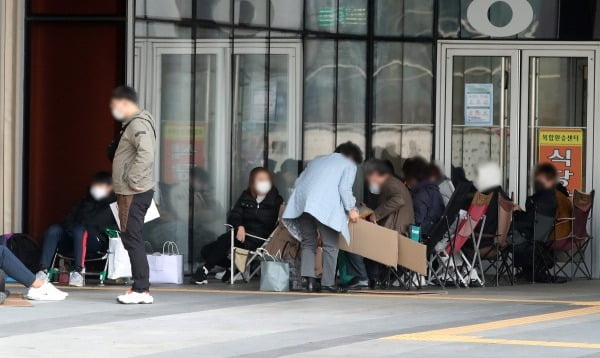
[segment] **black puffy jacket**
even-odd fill
[[[240,226],[244,226],[246,233],[261,237],[266,239],[273,231],[277,224],[280,208],[283,202],[282,198],[279,194],[276,188],[273,187],[260,204],[256,199],[252,196],[248,190],[244,191],[231,210],[228,217],[228,223],[236,229]]]
[[[97,237],[104,242],[108,240],[104,233],[106,228],[117,229],[117,225],[109,205],[117,199],[113,195],[98,201],[93,198],[89,193],[84,198],[77,203],[69,212],[62,226],[67,230],[71,230],[75,225],[81,225],[85,227],[88,232],[89,237]]]

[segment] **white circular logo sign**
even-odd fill
[[[467,18],[470,24],[478,31],[483,34],[493,37],[507,37],[515,35],[523,31],[529,27],[534,18],[533,8],[527,0],[474,0],[469,7],[467,11]],[[503,2],[510,6],[512,11],[512,17],[508,24],[502,27],[499,27],[492,24],[488,16],[490,7],[497,2]]]

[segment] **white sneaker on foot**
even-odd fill
[[[38,288],[30,287],[24,296],[25,298],[30,300],[51,301],[60,301],[65,299],[68,295],[68,294],[59,290],[55,286],[48,282]]]
[[[117,297],[117,302],[124,304],[151,304],[155,301],[148,291],[141,293],[130,290],[126,293]]]
[[[69,286],[79,287],[83,287],[84,285],[84,278],[82,274],[76,271],[72,272],[71,271],[69,278]]]
[[[47,272],[40,270],[42,271],[38,271],[35,276],[38,280],[46,282],[49,282],[49,277]]]

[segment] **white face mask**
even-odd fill
[[[113,116],[115,120],[120,121],[124,121],[126,117],[122,112],[116,109],[112,109],[112,116]]]
[[[270,181],[258,181],[255,185],[255,189],[258,194],[261,195],[266,195],[270,191],[272,186]]]
[[[103,187],[97,186],[92,186],[90,189],[90,194],[94,199],[98,201],[103,199],[109,196],[110,192],[110,191]]]
[[[372,194],[377,195],[379,195],[381,190],[380,186],[377,184],[373,183],[369,183],[369,190]]]

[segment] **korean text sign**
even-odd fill
[[[551,163],[556,167],[559,173],[559,179],[562,184],[568,188],[569,192],[573,192],[576,189],[583,190],[583,159],[583,149],[584,134],[582,129],[539,129],[539,163]]]

